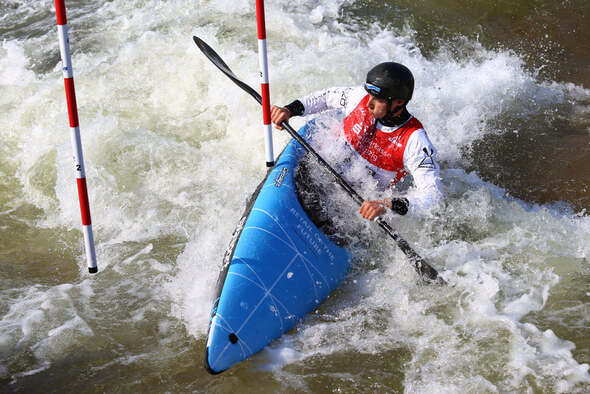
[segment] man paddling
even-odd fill
[[[437,151],[430,141],[421,123],[407,111],[406,105],[412,98],[414,87],[414,79],[410,70],[401,64],[387,61],[376,66],[368,72],[364,87],[342,88],[329,88],[306,96],[283,107],[273,106],[271,110],[271,118],[277,129],[282,129],[280,124],[293,116],[305,116],[333,109],[342,110],[345,114],[343,128],[346,144],[352,148],[357,158],[362,161],[385,190],[400,181],[408,173],[412,175],[416,191],[403,197],[393,197],[380,200],[364,201],[358,212],[365,218],[371,220],[386,213],[388,208],[400,215],[422,216],[443,203],[443,193],[439,175],[440,168],[436,160]]]

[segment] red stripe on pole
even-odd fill
[[[261,84],[261,92],[263,112],[263,121],[265,125],[271,125],[270,105],[269,84]]]
[[[78,127],[79,123],[77,105],[75,92],[74,79],[72,78],[64,78],[65,89],[67,102],[70,127]]]
[[[66,14],[65,3],[64,5],[64,0],[55,0],[56,13],[57,23],[59,25],[63,25],[67,24]]]
[[[77,178],[77,182],[79,199],[81,212],[82,222],[83,225],[91,225],[91,220],[87,188],[86,179],[84,178]]]
[[[263,0],[256,0],[256,7],[257,21],[258,39],[266,39],[265,18],[264,8],[264,4]]]

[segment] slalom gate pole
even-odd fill
[[[94,273],[98,272],[89,204],[80,132],[74,84],[72,64],[71,60],[65,7],[64,0],[55,0],[56,14],[61,57],[62,61],[62,69],[64,80],[68,111],[75,166],[77,181],[77,185],[83,229],[87,262],[89,273]]]
[[[258,44],[261,84],[261,90],[263,117],[263,129],[265,141],[266,163],[267,167],[274,167],[274,158],[272,136],[272,130],[270,110],[270,104],[269,81],[267,56],[266,37],[264,2],[263,0],[256,0],[257,31],[258,33]]]

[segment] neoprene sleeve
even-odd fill
[[[408,211],[409,205],[409,200],[406,198],[401,197],[403,198],[392,198],[391,201],[392,207],[391,205],[391,210],[396,213],[400,215],[406,215]]]
[[[296,100],[291,103],[285,106],[289,111],[292,117],[293,116],[301,116],[304,112],[305,108],[301,101],[297,100]]]

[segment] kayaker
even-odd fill
[[[385,62],[377,65],[368,72],[364,86],[348,88],[329,88],[306,96],[283,107],[273,106],[271,110],[271,118],[277,129],[282,129],[280,124],[294,116],[305,116],[335,109],[344,111],[343,129],[346,142],[369,169],[383,189],[391,187],[409,173],[413,177],[415,189],[403,197],[395,197],[365,201],[358,211],[365,218],[371,220],[386,213],[388,208],[400,215],[422,216],[443,203],[443,192],[439,174],[440,168],[436,160],[437,152],[428,137],[420,121],[411,115],[406,107],[412,97],[414,88],[414,78],[410,70],[402,64],[391,62]]]

